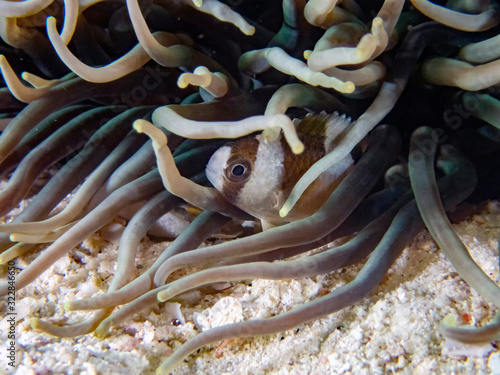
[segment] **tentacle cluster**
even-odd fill
[[[498,198],[500,149],[498,85],[500,78],[497,4],[488,1],[452,2],[446,8],[424,0],[385,0],[380,2],[313,0],[253,1],[184,0],[174,1],[20,1],[0,0],[0,67],[4,84],[0,91],[0,175],[6,180],[0,191],[0,212],[5,218],[0,227],[0,263],[10,267],[45,242],[49,244],[15,276],[15,291],[26,287],[58,260],[129,207],[134,212],[120,238],[116,271],[106,293],[65,303],[65,311],[94,310],[92,317],[66,326],[34,317],[32,327],[58,337],[72,337],[93,333],[100,337],[132,315],[207,284],[254,279],[296,279],[316,276],[368,259],[355,279],[327,294],[276,316],[220,326],[196,335],[161,364],[157,373],[169,373],[180,361],[200,347],[225,339],[269,334],[291,329],[349,306],[369,296],[401,253],[420,230],[426,227],[462,278],[492,304],[500,308],[500,287],[474,263],[467,249],[454,232],[445,214],[470,197],[475,201]],[[298,156],[305,148],[292,120],[323,111],[344,113],[356,120],[332,151],[317,161],[300,179],[279,212],[284,218],[317,178],[347,156],[362,142],[369,143],[364,153],[321,208],[309,217],[239,239],[206,247],[200,246],[231,220],[253,220],[252,216],[225,200],[222,194],[208,183],[203,170],[214,151],[229,140],[260,133],[267,143],[283,141]],[[142,275],[133,278],[138,245],[157,220],[171,210],[193,211],[193,205],[202,210]],[[490,325],[478,329],[455,327],[450,316],[442,322],[441,331],[448,337],[467,342],[484,342],[499,338],[498,315]],[[344,245],[297,259],[282,261],[347,235],[353,236]],[[176,270],[203,266],[207,269],[173,280]],[[7,295],[13,290],[8,276],[0,282],[0,295]]]

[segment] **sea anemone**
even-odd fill
[[[17,308],[12,298],[22,292],[26,299],[39,291],[30,285],[61,258],[66,259],[65,278],[94,285],[70,301],[63,298],[67,316],[50,320],[33,317],[31,328],[62,339],[92,334],[103,339],[134,314],[167,308],[183,322],[174,302],[194,303],[192,291],[220,290],[221,283],[242,283],[248,280],[307,280],[351,266],[358,273],[337,287],[325,285],[296,306],[212,325],[178,347],[175,327],[165,331],[163,351],[155,352],[147,366],[162,374],[172,372],[181,361],[200,348],[218,342],[288,331],[353,305],[370,296],[405,249],[425,227],[463,280],[494,306],[500,307],[500,288],[476,263],[453,229],[447,215],[463,202],[475,203],[498,198],[500,149],[498,84],[500,79],[497,5],[486,1],[450,1],[445,7],[425,0],[344,1],[316,0],[251,1],[185,0],[122,1],[28,0],[21,2],[2,0],[0,4],[1,70],[5,85],[0,91],[3,131],[0,137],[0,173],[5,181],[0,191],[0,212],[5,218],[0,227],[0,263],[5,265],[5,278],[0,284],[0,295],[6,296],[6,317]],[[204,170],[215,150],[242,137],[257,136],[267,144],[280,143],[299,158],[307,153],[307,145],[296,124],[336,112],[346,128],[335,139],[334,149],[310,163],[287,194],[278,210],[283,224],[247,229],[255,218],[210,185]],[[83,275],[76,266],[93,262],[92,234],[118,223],[125,216],[128,221],[120,238],[112,279],[104,293],[96,293],[104,274]],[[170,211],[189,218],[189,222],[168,247],[152,251],[138,277],[135,262],[140,244],[157,221]],[[350,154],[358,154],[331,194],[316,211],[297,219],[293,208],[309,204],[311,185]],[[450,315],[442,321],[440,331],[447,338],[470,343],[492,342],[500,336],[500,314],[492,318],[494,308],[488,307],[490,322],[479,328],[456,327]],[[239,227],[237,239],[214,243],[218,233]],[[75,310],[91,310],[93,315],[73,315]],[[320,140],[321,130],[318,125],[313,132]],[[54,300],[53,310],[63,305]],[[201,246],[208,239],[212,246]]]

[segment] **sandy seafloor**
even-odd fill
[[[451,313],[472,324],[486,324],[497,310],[466,285],[431,239],[427,231],[422,231],[405,251],[370,297],[353,306],[281,334],[245,339],[236,339],[204,348],[179,366],[173,374],[478,374],[500,374],[500,351],[495,343],[482,346],[457,348],[438,333],[437,325],[444,316]],[[89,314],[79,312],[63,313],[63,302],[91,296],[105,291],[114,271],[117,248],[97,233],[57,262],[32,284],[17,293],[17,368],[7,367],[6,346],[8,324],[5,318],[0,321],[0,372],[19,375],[72,374],[152,374],[159,363],[184,341],[205,327],[250,318],[271,316],[302,304],[317,295],[353,280],[362,265],[354,266],[310,279],[277,281],[255,280],[251,283],[240,283],[218,293],[202,294],[193,305],[180,307],[186,324],[178,326],[171,325],[176,305],[159,305],[113,328],[106,339],[97,339],[92,334],[67,340],[32,331],[28,322],[34,316],[60,323],[76,323]],[[454,226],[474,258],[492,279],[498,280],[497,235],[500,228],[500,203],[491,203],[479,213]],[[168,243],[145,239],[140,247],[137,265],[144,271]],[[29,255],[19,261],[18,265],[25,266],[36,255]],[[3,299],[0,303],[0,314],[4,316],[6,303]]]

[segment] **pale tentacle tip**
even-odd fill
[[[185,78],[184,75],[185,74],[181,74],[178,79],[177,82],[177,86],[182,89],[185,89],[189,84]]]
[[[73,311],[74,309],[72,307],[72,302],[70,301],[63,304],[64,311],[65,310],[67,312],[69,311]]]
[[[56,29],[56,25],[57,21],[55,17],[53,16],[48,16],[46,20],[46,25],[49,29],[49,27],[55,30]]]
[[[167,291],[161,291],[157,293],[157,300],[160,302],[165,302],[169,299]]]
[[[25,71],[24,71],[22,72],[21,73],[21,78],[26,81],[26,78],[30,79],[29,78],[29,72]],[[3,56],[4,55],[0,55],[0,60]]]
[[[198,8],[202,6],[203,2],[203,0],[192,0],[193,4],[197,7],[198,7]]]
[[[211,73],[209,69],[204,66],[198,66],[198,67],[194,69],[193,73],[198,75],[209,74]]]
[[[39,329],[39,325],[40,319],[35,317],[36,318],[31,318],[30,323],[30,327],[35,330],[37,330]]]
[[[372,26],[374,25],[379,27],[383,25],[383,19],[380,17],[375,17],[372,22]]]
[[[286,217],[290,211],[293,207],[290,207],[285,201],[285,203],[281,209],[280,208],[279,214],[282,218]]]
[[[245,32],[244,30],[244,34],[248,36],[250,36],[254,35],[256,30],[254,26],[250,26],[250,28],[249,26]]]
[[[355,84],[351,81],[348,81],[344,83],[342,92],[345,93],[349,94],[354,92],[355,88]]]
[[[143,133],[149,136],[152,140],[156,148],[160,148],[167,145],[167,138],[165,134],[158,128],[148,121],[142,119],[134,120],[133,127],[138,133]]]
[[[359,60],[364,60],[368,58],[367,55],[367,50],[368,46],[362,46],[366,48],[362,48],[358,46],[355,51],[356,58]]]
[[[443,328],[456,327],[456,318],[452,313],[448,314],[441,320],[440,324]]]
[[[166,363],[168,362],[168,358],[156,369],[155,374],[158,375],[166,375],[171,374],[170,370],[171,365],[167,365]]]
[[[109,329],[111,325],[104,321],[100,323],[94,332],[94,336],[100,339],[102,339],[106,337],[108,333]]]
[[[145,133],[145,129],[144,131],[145,126],[145,122],[144,120],[138,119],[139,120],[135,120],[133,124],[133,128],[139,133]]]
[[[301,154],[304,150],[305,148],[303,143],[299,141],[291,147],[293,153],[296,154]]]
[[[153,143],[155,143],[159,146],[163,146],[167,144],[167,136],[158,128],[148,121],[141,119],[134,121],[133,128],[139,133],[143,133],[153,140]]]

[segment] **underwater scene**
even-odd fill
[[[497,0],[375,0],[0,0],[0,309],[0,374],[428,374],[433,373],[500,374],[500,296],[498,239],[500,227],[500,11]]]

